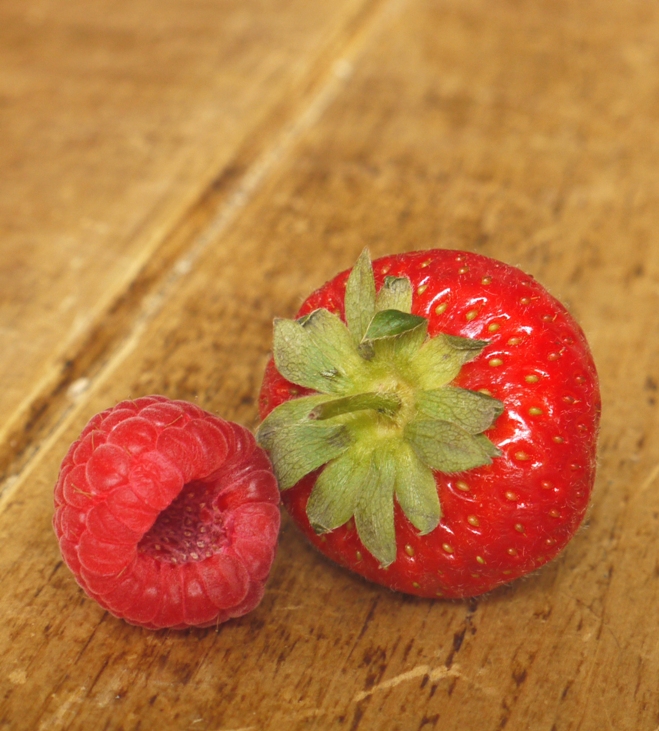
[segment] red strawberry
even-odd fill
[[[54,527],[64,559],[84,590],[115,616],[148,628],[210,626],[247,613],[259,604],[274,556],[280,520],[279,495],[269,459],[246,428],[217,418],[190,403],[151,396],[123,402],[93,417],[64,459],[55,489]]]
[[[600,402],[596,370],[583,333],[567,311],[531,277],[503,263],[464,251],[432,250],[385,257],[372,263],[365,251],[352,272],[344,272],[312,294],[301,307],[297,320],[275,320],[274,358],[267,366],[261,396],[262,424],[256,437],[270,453],[280,485],[284,504],[311,542],[328,557],[373,581],[403,592],[425,596],[463,597],[477,595],[531,571],[553,558],[564,547],[583,520],[593,485]]]

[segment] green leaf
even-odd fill
[[[446,385],[458,375],[462,366],[467,362],[474,359],[480,353],[487,343],[482,341],[440,334],[426,341],[410,362],[410,367],[413,379],[421,390],[434,390]]]
[[[343,454],[329,463],[321,473],[313,488],[308,501],[306,510],[310,524],[317,533],[324,533],[335,529],[346,523],[354,514],[355,506],[361,485],[364,481],[369,468],[369,462],[358,459],[352,450],[348,450]]]
[[[427,336],[427,319],[392,310],[386,310],[376,314],[367,332],[365,341],[360,345],[360,354],[367,360],[377,359],[378,363],[385,364],[402,364],[407,365],[408,361],[415,356]]]
[[[401,312],[407,313],[411,312],[413,294],[410,280],[406,277],[398,277],[386,276],[384,282],[377,295],[376,302],[376,311],[393,310],[397,310]]]
[[[342,374],[351,379],[364,373],[364,365],[355,348],[349,332],[344,322],[338,316],[324,309],[320,309],[311,313],[303,327],[309,334],[318,351],[334,364],[336,369]]]
[[[465,358],[464,362],[471,360],[477,356],[484,348],[488,343],[488,341],[449,335],[445,334],[444,337],[454,349],[465,353]]]
[[[271,449],[277,434],[278,430],[305,422],[313,410],[320,405],[334,400],[338,397],[327,396],[328,395],[315,395],[305,396],[287,401],[275,408],[264,420],[257,429],[256,436],[257,440],[262,447],[267,450]]]
[[[372,410],[392,416],[401,408],[401,399],[394,394],[368,392],[336,399],[319,404],[309,415],[310,419],[324,420],[345,414],[366,410]]]
[[[364,340],[374,341],[379,339],[396,337],[427,324],[426,318],[406,313],[392,309],[388,309],[377,312],[370,323],[364,336]]]
[[[275,364],[279,372],[291,382],[326,393],[333,392],[338,372],[333,363],[318,352],[309,333],[305,329],[303,324],[292,320],[276,319],[274,325],[273,349]]]
[[[395,561],[397,552],[394,519],[394,492],[396,477],[396,464],[391,452],[385,448],[378,448],[373,450],[367,463],[368,467],[366,474],[361,483],[354,513],[355,525],[360,539],[369,552],[379,561],[382,567],[386,567]]]
[[[375,285],[371,261],[368,250],[364,249],[357,262],[351,271],[346,285],[345,302],[345,315],[348,328],[353,337],[355,343],[360,343],[363,339],[369,325],[375,313]]]
[[[483,435],[473,436],[453,423],[420,417],[415,419],[407,424],[404,431],[404,437],[413,448],[421,460],[431,469],[446,473],[457,473],[492,463],[492,457],[499,455],[497,448]]]
[[[491,440],[481,433],[480,435],[473,436],[479,443],[483,451],[488,454],[488,456],[493,458],[502,456],[503,453],[501,451]]]
[[[418,327],[410,330],[394,338],[383,338],[373,342],[376,366],[382,363],[388,363],[393,365],[397,373],[404,374],[409,374],[410,364],[416,357],[427,338],[427,321]]]
[[[331,425],[315,422],[308,422],[280,428],[267,438],[270,456],[281,491],[290,488],[306,475],[342,454],[349,446],[352,440],[348,429],[343,425]]]
[[[312,313],[302,321],[279,319],[275,320],[273,349],[275,364],[279,372],[291,382],[313,389],[322,393],[343,393],[350,388],[363,367],[363,362],[356,350],[347,329],[339,317],[324,309],[319,309]]]
[[[484,394],[451,386],[446,386],[440,389],[418,392],[416,399],[416,408],[427,416],[433,419],[454,423],[471,434],[478,434],[489,428],[504,409],[502,402]]]
[[[421,535],[426,535],[436,528],[441,518],[441,509],[436,482],[432,471],[421,462],[412,449],[406,446],[398,450],[395,492],[399,505],[414,527],[418,529]]]

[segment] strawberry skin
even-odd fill
[[[464,364],[450,386],[487,394],[503,404],[503,409],[484,434],[498,451],[489,462],[461,471],[432,470],[442,512],[435,528],[422,535],[402,510],[399,499],[394,500],[395,556],[386,566],[366,548],[352,519],[328,531],[311,525],[307,512],[310,493],[326,466],[313,471],[282,492],[282,502],[310,541],[327,557],[370,580],[399,591],[426,597],[458,598],[479,595],[534,570],[559,554],[584,519],[594,481],[600,400],[596,370],[584,334],[565,308],[530,276],[499,261],[465,251],[431,250],[384,257],[372,263],[376,291],[380,291],[387,277],[408,279],[412,289],[411,313],[427,319],[428,338],[443,334],[484,342],[481,352]],[[267,365],[260,400],[261,417],[265,419],[278,405],[316,392],[287,380],[272,361]],[[324,308],[345,320],[346,285],[351,272],[343,272],[311,295],[300,308],[298,319]]]
[[[115,616],[150,629],[212,626],[251,611],[260,603],[275,551],[280,519],[279,495],[269,459],[247,429],[216,417],[190,403],[149,396],[122,403],[95,416],[71,446],[62,463],[54,493],[55,509],[53,524],[65,562],[84,591]]]

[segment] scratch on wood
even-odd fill
[[[353,702],[359,702],[377,691],[390,689],[404,682],[427,676],[431,682],[436,682],[447,677],[463,677],[455,667],[449,668],[445,666],[440,666],[434,669],[428,665],[419,665],[412,669],[395,677],[381,683],[366,691],[362,691],[354,696]]]
[[[51,728],[62,728],[69,725],[66,721],[68,716],[72,717],[76,715],[77,711],[82,705],[87,694],[87,688],[83,685],[68,695],[68,697],[60,699],[54,693],[51,697],[59,703],[52,715],[42,720],[39,726],[39,731],[46,731]]]
[[[654,467],[641,485],[638,491],[637,495],[643,494],[646,490],[650,488],[655,481],[659,475],[659,464],[654,466]]]
[[[598,620],[600,627],[598,634],[598,638],[602,629],[607,629],[618,648],[619,651],[623,651],[621,645],[617,637],[609,625],[605,618],[605,612],[603,611],[601,615],[595,611],[585,602],[576,596],[565,590],[561,590],[560,593],[567,597],[589,612]]]
[[[11,683],[15,685],[24,685],[27,681],[27,674],[24,669],[20,669],[9,673],[8,678]]]

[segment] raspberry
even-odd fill
[[[53,522],[63,558],[84,591],[115,616],[150,629],[212,626],[251,611],[259,604],[274,557],[280,521],[278,488],[269,459],[246,428],[220,419],[187,402],[170,400],[162,396],[150,396],[124,402],[93,417],[63,460],[54,493],[55,507]]]

